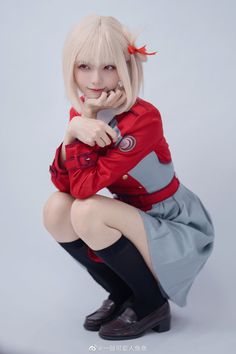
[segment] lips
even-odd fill
[[[100,89],[94,89],[88,88],[93,91],[99,92],[104,90],[104,88]]]

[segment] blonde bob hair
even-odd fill
[[[95,65],[115,64],[119,78],[123,83],[127,99],[124,104],[115,109],[118,114],[128,111],[136,101],[141,87],[143,88],[143,71],[142,62],[147,61],[147,56],[139,53],[131,54],[128,51],[128,45],[135,45],[135,41],[137,36],[132,33],[115,18],[110,16],[100,16],[92,14],[84,18],[83,21],[73,27],[67,36],[63,48],[62,57],[63,75],[66,95],[72,105],[77,112],[81,112],[79,89],[74,76],[74,71],[76,66],[79,61],[83,61],[91,63]]]

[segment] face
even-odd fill
[[[96,98],[100,97],[101,93],[105,90],[107,92],[116,88],[119,80],[119,78],[115,64],[110,64],[108,63],[104,65],[96,66],[89,63],[84,62],[80,62],[75,65],[74,72],[75,80],[79,90],[83,93],[86,98]],[[91,90],[93,89],[100,89],[97,91]]]

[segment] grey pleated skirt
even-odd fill
[[[150,255],[153,268],[159,282],[159,286],[163,295],[176,304],[181,307],[186,306],[187,302],[186,299],[194,280],[212,252],[214,240],[214,227],[210,215],[197,195],[180,183],[178,190],[172,196],[161,202],[154,204],[151,210],[146,211],[138,210],[143,220],[147,236]]]

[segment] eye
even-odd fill
[[[78,66],[78,69],[87,69],[88,67],[88,65],[84,64],[82,64]]]
[[[109,71],[115,70],[117,68],[113,65],[109,65],[105,66],[106,69],[107,67]]]

